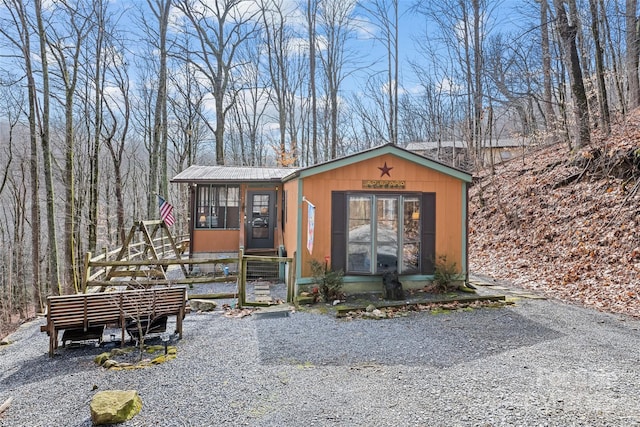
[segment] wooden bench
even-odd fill
[[[182,321],[185,315],[186,303],[186,287],[168,287],[86,294],[77,294],[58,296],[51,296],[47,298],[47,324],[42,326],[40,330],[49,334],[49,356],[54,356],[54,351],[58,346],[58,332],[64,329],[63,346],[67,340],[72,341],[91,339],[98,339],[101,343],[103,330],[108,325],[116,325],[121,328],[121,342],[124,346],[126,326],[138,322],[145,325],[162,323],[162,317],[166,328],[166,317],[176,315],[176,332],[182,339]],[[161,332],[157,327],[151,332]]]

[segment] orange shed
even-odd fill
[[[387,271],[397,271],[405,288],[420,287],[433,278],[435,258],[442,256],[455,263],[461,273],[467,275],[467,191],[472,178],[468,173],[432,160],[392,144],[388,144],[306,168],[245,168],[192,166],[174,178],[172,182],[189,182],[192,189],[191,253],[236,252],[242,247],[247,251],[263,249],[287,254],[295,260],[295,279],[297,291],[313,283],[310,261],[328,262],[333,270],[344,270],[344,291],[355,292],[380,289],[380,276]],[[211,225],[214,210],[221,208],[226,203],[226,228]],[[214,191],[226,191],[226,198],[217,197],[217,205],[213,205]],[[223,178],[220,168],[236,179]]]

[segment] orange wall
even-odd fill
[[[240,232],[239,230],[207,230],[195,229],[193,232],[193,253],[204,252],[237,252],[239,248],[238,244],[239,240]]]
[[[388,192],[392,193],[403,192],[436,192],[436,255],[447,255],[447,259],[456,262],[458,266],[462,265],[462,225],[465,220],[462,216],[462,182],[455,178],[390,154],[386,154],[378,157],[304,178],[302,187],[303,195],[316,206],[315,221],[315,240],[312,256],[310,256],[306,248],[307,206],[302,209],[302,264],[296,268],[301,269],[303,278],[311,275],[309,260],[313,257],[322,262],[325,256],[331,256],[331,191],[339,191]],[[405,180],[405,189],[362,189],[362,180]],[[385,162],[390,169],[390,176],[380,177],[382,171],[378,168],[383,166]]]

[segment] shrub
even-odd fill
[[[341,290],[343,283],[343,276],[344,274],[342,270],[335,271],[331,269],[327,261],[322,263],[315,259],[311,259],[310,263],[313,279],[317,286],[319,295],[322,300],[326,302],[342,298],[343,294]]]
[[[459,282],[463,280],[465,276],[460,272],[455,262],[448,261],[446,255],[439,255],[434,263],[434,276],[433,283],[438,290],[445,292],[452,290],[458,289],[460,286]]]

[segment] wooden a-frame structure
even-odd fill
[[[160,259],[153,242],[159,231],[161,235],[157,237],[168,238],[170,249],[178,260],[181,258],[181,254],[169,229],[163,220],[144,220],[135,222],[127,235],[119,252],[116,257],[115,261],[126,261],[135,258],[142,260],[149,260],[149,263],[143,266],[138,264],[130,266],[128,265],[114,265],[106,274],[105,280],[110,280],[113,278],[130,278],[130,281],[134,281],[138,278],[142,278],[167,279],[166,275],[166,271],[168,267],[166,264],[155,264],[151,261],[156,261]],[[137,233],[140,233],[143,241],[142,250],[138,250],[137,253],[131,254],[132,242]],[[187,270],[184,263],[180,263],[184,276],[188,276]]]

